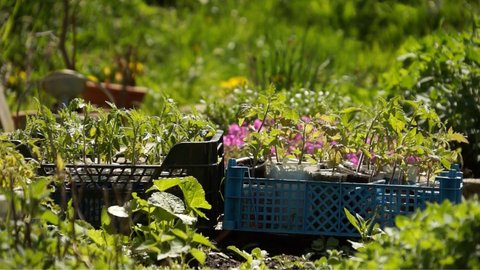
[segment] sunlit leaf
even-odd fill
[[[156,192],[151,195],[148,199],[148,203],[156,207],[159,207],[172,214],[183,214],[185,211],[185,207],[183,202],[181,199],[174,195],[166,192]]]
[[[122,218],[127,218],[129,215],[128,211],[123,206],[113,205],[115,206],[110,206],[108,209],[108,213],[114,216]]]
[[[206,254],[202,251],[196,248],[192,248],[190,251],[190,253],[201,265],[205,264],[206,258]]]

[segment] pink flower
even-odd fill
[[[253,126],[255,131],[258,131],[262,125],[262,121],[259,119],[255,119]]]
[[[303,140],[303,138],[302,134],[298,133],[296,133],[292,140],[293,143],[297,143]]]
[[[305,153],[309,154],[313,154],[315,150],[315,144],[314,144],[310,142],[306,142],[304,149],[305,147]]]
[[[241,127],[237,125],[239,124],[231,124],[229,127],[228,133],[224,138],[224,142],[225,146],[240,147],[244,145],[244,140],[247,134],[247,130],[246,127]]]
[[[228,134],[235,135],[240,134],[241,132],[241,128],[237,125],[239,124],[231,124],[229,127]]]
[[[306,123],[310,123],[311,121],[311,119],[307,116],[303,116],[302,115],[301,120]]]
[[[358,165],[359,161],[359,157],[358,157],[357,153],[350,153],[346,154],[345,158],[351,162],[355,165]]]
[[[420,158],[416,156],[411,155],[406,158],[406,163],[409,164],[414,164],[418,162],[419,160],[420,162]]]

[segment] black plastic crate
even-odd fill
[[[208,221],[200,220],[199,226],[206,229],[213,228],[223,208],[223,201],[220,195],[220,184],[224,175],[224,160],[223,131],[219,131],[207,141],[199,142],[182,142],[174,145],[160,165],[104,164],[65,164],[66,180],[63,186],[57,186],[53,196],[56,203],[63,204],[73,198],[77,217],[86,220],[95,227],[99,227],[102,208],[114,205],[121,205],[131,199],[131,193],[136,192],[141,197],[145,197],[145,192],[152,184],[153,179],[192,176],[197,179],[205,190],[207,201],[212,205],[212,209],[207,212]],[[47,175],[54,175],[56,171],[55,164],[41,164],[41,173]]]

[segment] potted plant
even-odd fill
[[[189,175],[197,178],[208,192],[208,199],[215,205],[220,203],[216,191],[220,186],[223,151],[221,147],[222,133],[215,130],[212,124],[196,113],[184,114],[166,98],[159,116],[150,116],[139,110],[127,110],[118,108],[112,104],[110,109],[98,108],[80,99],[75,99],[66,107],[62,108],[55,114],[44,106],[39,106],[39,113],[28,119],[26,128],[11,134],[9,139],[17,139],[30,146],[35,158],[41,165],[41,173],[48,175],[56,174],[58,163],[64,164],[66,178],[57,183],[57,195],[64,187],[69,195],[78,200],[77,208],[95,225],[100,224],[98,209],[90,209],[88,201],[95,201],[96,207],[111,204],[113,200],[118,204],[129,199],[132,192],[143,193],[153,180],[162,177],[184,176]],[[102,192],[107,192],[108,196],[104,197]],[[212,213],[211,218],[216,219]]]
[[[244,112],[237,127],[246,122],[254,123],[246,126],[241,138],[242,142],[241,148],[242,153],[252,157],[254,167],[264,160],[267,166],[266,177],[279,178],[312,179],[324,181],[344,181],[365,183],[380,180],[396,183],[416,183],[423,179],[429,184],[431,178],[444,168],[448,168],[457,159],[458,151],[450,149],[450,142],[456,141],[467,142],[463,135],[446,128],[433,110],[418,102],[394,98],[388,101],[379,101],[379,107],[367,109],[351,107],[328,113],[300,117],[286,105],[284,94],[269,90],[265,95],[260,94],[256,102],[251,104]],[[293,176],[295,170],[298,176]]]

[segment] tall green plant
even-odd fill
[[[17,139],[29,144],[39,156],[35,158],[43,162],[54,163],[58,154],[68,163],[99,163],[128,162],[132,164],[145,163],[156,164],[161,163],[171,147],[177,143],[187,141],[202,141],[214,135],[215,130],[212,124],[197,112],[189,114],[182,113],[174,103],[167,103],[160,116],[151,116],[140,110],[127,110],[119,109],[112,104],[110,110],[95,107],[79,99],[75,99],[66,107],[61,109],[56,115],[43,105],[38,104],[40,113],[27,119],[26,128],[9,135],[10,139]]]
[[[465,133],[471,144],[467,146],[460,144],[463,148],[464,161],[469,168],[478,172],[480,157],[480,139],[478,129],[480,125],[478,118],[470,116],[480,114],[480,92],[478,87],[480,80],[480,40],[477,25],[470,31],[450,35],[442,34],[427,37],[420,41],[409,40],[399,52],[398,63],[388,72],[384,74],[384,80],[383,84],[392,94],[404,96],[423,100],[436,109],[442,122],[448,123],[453,129]]]
[[[205,193],[202,187],[196,179],[192,177],[178,178],[154,180],[153,185],[147,192],[152,192],[147,199],[140,198],[138,194],[133,193],[133,199],[124,206],[110,206],[108,212],[114,216],[131,220],[135,214],[145,215],[146,223],[132,223],[132,236],[131,249],[134,256],[148,258],[144,263],[154,263],[169,260],[175,260],[183,269],[188,266],[190,256],[203,265],[206,259],[205,249],[216,249],[209,239],[201,234],[196,232],[193,226],[199,217],[206,218],[204,211],[210,209],[211,205],[205,200]],[[183,200],[177,196],[166,191],[175,187],[179,188],[183,196]]]

